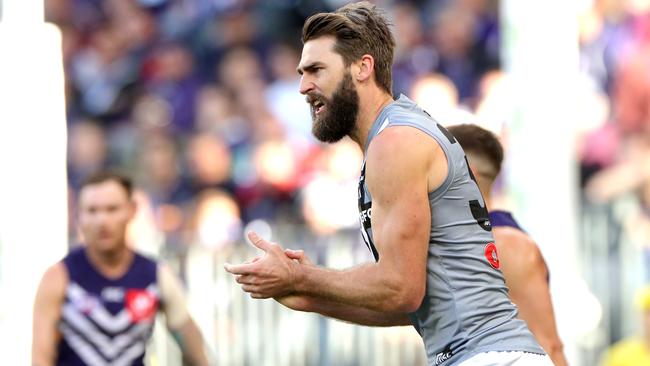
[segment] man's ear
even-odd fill
[[[356,66],[354,71],[353,76],[358,82],[364,82],[370,79],[374,72],[374,58],[368,54],[364,54],[359,61],[356,62]]]
[[[137,214],[138,206],[137,200],[133,197],[129,200],[130,212],[131,210],[129,220],[133,220]]]

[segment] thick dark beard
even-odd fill
[[[312,131],[313,135],[320,141],[330,143],[336,142],[340,140],[351,133],[355,127],[359,108],[359,96],[353,83],[350,73],[346,73],[344,77],[330,99],[324,99],[326,109],[324,114],[317,117],[312,109],[312,116],[313,120]]]

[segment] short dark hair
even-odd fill
[[[118,183],[125,191],[127,193],[127,197],[131,198],[133,191],[133,184],[131,179],[127,176],[118,172],[111,170],[102,170],[90,174],[83,180],[79,188],[80,193],[85,187],[106,182],[111,181]]]
[[[447,128],[461,145],[466,154],[473,155],[489,164],[489,167],[476,167],[480,169],[487,168],[482,170],[481,173],[488,176],[488,178],[495,179],[501,169],[504,155],[503,148],[496,135],[485,129],[473,124],[459,124],[461,125],[448,126]]]
[[[333,50],[342,56],[346,66],[359,59],[367,53],[375,59],[375,77],[379,86],[387,92],[392,95],[392,67],[394,55],[395,41],[392,33],[389,27],[390,23],[376,6],[366,1],[346,5],[333,12],[315,14],[308,18],[303,26],[302,39],[303,44],[310,40],[324,36],[333,36],[337,39]]]

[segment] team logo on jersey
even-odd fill
[[[440,365],[449,359],[453,356],[453,352],[449,346],[447,346],[443,351],[436,354],[435,359],[435,366]]]
[[[107,302],[112,302],[119,303],[123,301],[124,297],[124,289],[121,287],[105,287],[101,292],[101,298]]]
[[[126,291],[125,301],[127,310],[130,314],[133,321],[138,322],[152,318],[155,314],[157,310],[157,300],[154,294],[146,290],[130,289]]]
[[[75,307],[81,312],[85,314],[90,314],[99,304],[99,300],[94,296],[89,294],[85,294],[78,298],[72,300]]]
[[[498,269],[499,269],[500,265],[500,261],[499,260],[496,246],[494,243],[490,242],[490,243],[486,244],[484,251],[485,256],[487,260],[493,268]]]

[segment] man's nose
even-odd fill
[[[315,85],[311,79],[305,75],[304,74],[301,78],[300,87],[300,93],[304,95],[315,89]]]

